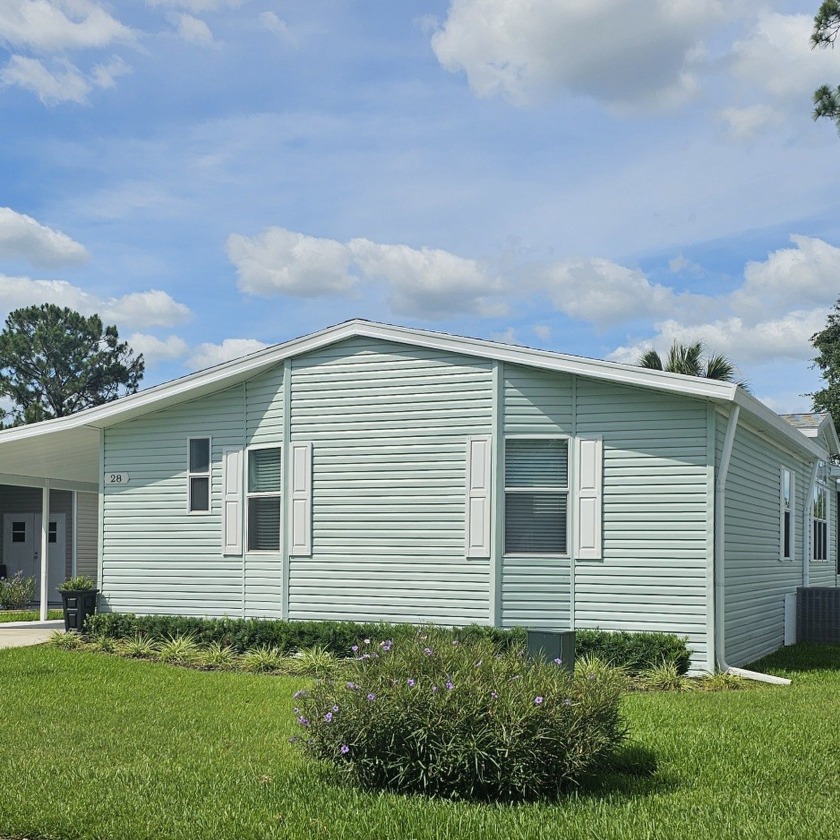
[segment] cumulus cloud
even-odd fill
[[[158,326],[170,326],[184,321],[191,315],[188,307],[176,301],[165,292],[157,290],[129,294],[122,297],[101,298],[65,281],[53,280],[37,280],[0,274],[0,310],[9,311],[18,308],[47,302],[71,308],[87,315],[97,313],[106,322],[116,322],[118,326],[128,324],[135,328]]]
[[[66,102],[81,104],[87,103],[89,93],[94,87],[104,89],[113,87],[117,77],[131,71],[128,65],[117,57],[107,64],[96,65],[90,74],[86,75],[67,59],[57,59],[52,62],[54,69],[50,69],[39,59],[14,54],[0,72],[0,83],[9,86],[16,86],[36,94],[44,105],[51,106]]]
[[[203,343],[198,346],[188,360],[187,364],[192,368],[201,369],[223,363],[260,350],[268,346],[265,342],[254,339],[240,338],[230,338],[224,340],[221,344]]]
[[[270,227],[254,237],[233,234],[227,239],[226,250],[229,258],[237,268],[239,289],[250,294],[265,296],[282,293],[300,297],[316,297],[328,294],[342,294],[348,292],[358,280],[348,273],[350,255],[348,248],[335,240],[313,237],[277,227]]]
[[[417,249],[402,245],[382,245],[363,238],[349,241],[349,250],[358,268],[367,278],[385,280],[391,289],[391,306],[394,312],[401,315],[418,315],[426,317],[437,317],[466,312],[489,316],[502,315],[507,312],[506,304],[493,297],[504,290],[501,280],[488,275],[475,260],[460,257],[444,250],[423,248]]]
[[[38,267],[55,267],[81,264],[88,260],[89,254],[86,248],[63,233],[40,223],[34,218],[17,212],[8,207],[0,207],[0,258],[13,259],[23,259]]]
[[[136,353],[142,353],[147,366],[152,366],[161,362],[174,360],[185,356],[189,349],[187,343],[178,336],[169,336],[164,340],[151,335],[140,333],[134,333],[128,337],[127,342]]]
[[[152,6],[160,6],[184,9],[194,13],[211,12],[224,8],[236,8],[243,4],[243,0],[147,0],[147,3]]]
[[[184,13],[173,14],[170,19],[182,39],[190,43],[208,46],[216,43],[209,25],[203,20],[192,15]]]
[[[607,104],[654,106],[669,106],[683,101],[696,91],[695,66],[703,57],[702,39],[724,16],[719,0],[661,0],[655,3],[639,3],[632,0],[591,0],[585,3],[559,3],[553,0],[451,0],[445,21],[432,37],[432,46],[441,65],[451,72],[465,72],[471,87],[479,97],[500,94],[518,105],[551,98],[563,92],[592,97]]]
[[[116,19],[101,5],[90,0],[4,0],[0,5],[0,42],[14,48],[24,48],[45,52],[104,47],[116,41],[133,41],[135,36],[133,31]]]
[[[259,14],[259,20],[263,28],[279,36],[285,40],[292,40],[292,33],[288,24],[275,13],[271,11],[266,11]]]
[[[227,254],[237,270],[239,288],[246,293],[263,296],[279,294],[313,298],[331,294],[348,294],[363,282],[383,284],[388,291],[392,309],[396,314],[423,317],[435,317],[467,312],[482,315],[503,315],[508,309],[499,298],[506,288],[501,280],[482,268],[476,260],[461,257],[443,250],[376,243],[360,237],[345,243],[326,238],[318,238],[272,226],[253,238],[232,234],[227,241]]]

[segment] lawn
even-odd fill
[[[97,654],[61,651],[42,647],[0,651],[0,683],[3,687],[3,744],[0,750],[0,836],[39,838],[150,838],[212,840],[259,838],[490,839],[591,838],[837,838],[840,821],[840,647],[798,646],[763,661],[761,667],[794,678],[792,687],[764,687],[736,692],[628,695],[624,702],[633,742],[656,757],[658,768],[652,777],[612,776],[552,805],[487,806],[365,793],[337,784],[287,743],[294,730],[291,695],[304,682],[286,677],[195,671]]]
[[[28,621],[32,622],[40,620],[40,612],[36,609],[30,610],[0,610],[0,624],[5,623]],[[48,620],[58,620],[63,618],[63,611],[60,609],[53,609],[48,611]]]

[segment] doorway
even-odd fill
[[[13,577],[18,571],[22,571],[24,577],[34,577],[37,584],[35,602],[40,601],[41,567],[40,553],[41,547],[41,524],[42,518],[40,513],[5,513],[3,517],[3,563],[8,577]],[[65,525],[65,514],[57,513],[50,516],[48,539],[48,579],[50,586],[48,594],[48,602],[57,603],[62,600],[56,586],[65,580],[66,548]]]

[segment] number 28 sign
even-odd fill
[[[126,484],[129,482],[129,474],[126,472],[106,472],[104,475],[104,486],[118,486]]]

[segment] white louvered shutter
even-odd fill
[[[291,444],[291,485],[290,489],[291,507],[291,529],[290,556],[307,556],[312,554],[312,444],[308,442],[296,442]]]
[[[242,555],[242,510],[243,506],[242,497],[242,485],[243,453],[241,449],[235,448],[224,448],[223,453],[223,498],[222,502],[223,528],[223,554],[228,555]]]
[[[490,554],[491,516],[491,437],[487,436],[469,437],[467,442],[466,499],[466,521],[465,525],[466,557],[471,558],[488,558]]]
[[[576,442],[576,462],[575,466],[576,484],[576,558],[583,560],[593,560],[602,559],[602,494],[603,472],[603,443],[600,437],[577,437]]]

